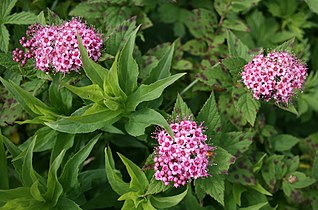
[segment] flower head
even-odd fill
[[[79,34],[86,49],[89,57],[96,62],[101,55],[100,50],[101,52],[102,42],[101,35],[96,33],[95,30],[89,27],[78,19],[74,17],[71,21],[65,22],[59,26],[42,26],[38,24],[30,26],[26,33],[29,38],[23,37],[21,38],[20,43],[23,47],[27,49],[25,53],[18,48],[13,51],[13,61],[20,62],[24,66],[28,59],[33,58],[35,59],[35,65],[37,69],[48,72],[52,69],[56,72],[68,73],[71,71],[78,71],[82,64],[79,48],[78,47],[77,34]]]
[[[170,126],[174,134],[174,139],[169,135],[166,130],[161,130],[157,132],[154,138],[158,141],[159,145],[156,149],[155,153],[156,157],[154,159],[155,164],[154,168],[155,172],[155,179],[163,181],[165,185],[169,185],[171,181],[175,188],[184,185],[192,179],[209,176],[207,170],[209,163],[209,158],[207,154],[209,151],[213,151],[215,148],[206,144],[207,137],[204,133],[204,128],[193,121],[189,120],[182,120],[182,121],[170,124]]]
[[[282,52],[272,52],[265,55],[261,53],[255,56],[252,61],[245,65],[242,74],[242,79],[247,88],[252,90],[254,98],[259,99],[261,98],[268,101],[272,98],[277,102],[281,102],[288,103],[289,100],[293,95],[296,89],[301,89],[304,82],[307,76],[307,70],[306,66],[302,63],[294,56],[284,51]]]

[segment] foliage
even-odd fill
[[[318,152],[317,112],[318,108],[318,76],[317,72],[318,40],[316,36],[318,16],[318,0],[216,0],[212,1],[200,0],[155,1],[149,0],[25,1],[1,0],[0,5],[0,180],[0,209],[150,209],[225,209],[229,210],[318,209]],[[23,67],[12,60],[11,51],[18,47],[18,41],[24,34],[26,26],[34,23],[55,25],[79,15],[102,34],[104,43],[101,57],[98,62],[91,61],[79,35],[78,40],[82,63],[80,72],[48,74],[36,69],[31,59]],[[207,143],[217,149],[206,154],[209,159],[208,173],[212,176],[197,179],[177,188],[154,179],[154,150],[158,144],[152,136],[159,129],[164,129],[173,137],[170,123],[178,119],[191,119],[204,126],[208,138]],[[272,101],[256,100],[242,82],[241,73],[244,67],[253,57],[261,52],[265,54],[273,50],[292,53],[308,65],[308,75],[302,90],[297,92],[288,103],[276,103]]]

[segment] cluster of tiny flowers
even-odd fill
[[[96,33],[95,30],[89,27],[78,19],[74,17],[71,21],[65,22],[59,26],[43,26],[36,24],[29,27],[26,33],[27,37],[21,37],[20,43],[26,50],[25,52],[17,48],[13,52],[13,60],[17,62],[21,62],[21,65],[25,65],[28,59],[33,58],[35,59],[35,64],[36,68],[45,72],[49,72],[53,68],[57,72],[69,73],[71,71],[78,71],[82,64],[77,38],[78,33],[82,39],[83,45],[86,49],[89,57],[96,61],[98,60],[101,55],[102,40],[101,35]]]
[[[177,123],[169,124],[174,134],[174,139],[169,135],[166,130],[157,131],[154,138],[158,140],[159,146],[156,148],[154,161],[155,179],[163,181],[166,186],[171,182],[173,183],[174,187],[178,187],[184,185],[192,179],[196,179],[200,177],[205,177],[209,176],[207,170],[209,162],[208,152],[213,151],[215,148],[206,144],[207,136],[203,134],[204,130],[202,126],[191,120],[184,120]]]
[[[254,98],[259,99],[261,98],[268,101],[272,98],[277,102],[289,103],[288,102],[291,96],[293,96],[295,89],[301,89],[304,82],[307,76],[307,70],[306,66],[302,63],[294,56],[284,51],[282,52],[272,52],[265,55],[261,53],[254,57],[252,61],[245,65],[242,74],[242,79],[244,83],[247,87],[253,91]]]

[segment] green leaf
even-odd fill
[[[34,199],[41,202],[45,202],[45,200],[42,195],[39,188],[39,180],[37,180],[31,185],[30,189],[30,193]]]
[[[78,96],[83,99],[87,99],[97,103],[103,100],[104,98],[103,91],[101,87],[96,84],[94,84],[82,87],[78,87],[67,84],[65,84],[65,87]]]
[[[157,81],[151,84],[147,85],[142,84],[135,92],[128,97],[127,102],[127,111],[134,111],[139,103],[146,101],[150,101],[155,99],[161,96],[162,93],[165,88],[172,84],[181,77],[185,75],[185,73],[179,73]]]
[[[138,72],[139,74],[138,66],[136,62],[133,57],[133,52],[135,43],[136,35],[138,31],[140,26],[130,34],[130,35],[119,55],[118,70],[118,79],[120,86],[124,92],[128,95],[129,95],[136,90],[137,86]]]
[[[19,149],[16,145],[12,143],[12,141],[8,139],[4,136],[2,136],[3,140],[4,143],[6,147],[9,151],[13,158],[17,157],[18,155],[22,153],[21,149]],[[19,176],[20,179],[22,175],[22,166],[23,162],[22,160],[18,160],[16,161],[12,161],[13,167],[14,165],[15,170]]]
[[[204,122],[204,125],[208,127],[207,132],[207,133],[209,136],[210,137],[219,131],[220,131],[221,127],[221,120],[220,115],[219,115],[217,106],[215,101],[214,92],[211,92],[211,94],[201,109],[197,117],[197,118],[200,122]]]
[[[225,190],[224,177],[220,175],[214,175],[206,178],[199,179],[195,181],[195,185],[200,188],[206,193],[208,194],[222,205],[224,206],[224,192]]]
[[[209,174],[217,175],[218,174],[226,174],[231,164],[233,164],[235,161],[235,157],[222,148],[220,147],[216,147],[218,148],[214,151],[215,153],[215,157],[212,158],[213,163],[217,163],[214,165],[213,164],[209,166]]]
[[[249,51],[248,47],[241,42],[232,32],[228,30],[227,32],[227,36],[228,48],[230,56],[235,57],[240,57],[248,61],[250,60],[250,56],[248,52]]]
[[[312,171],[312,175],[317,181],[318,179],[318,152],[317,151],[313,164]]]
[[[263,202],[265,203],[261,203],[250,206],[248,207],[238,209],[240,210],[258,210],[267,205],[269,203],[267,202]]]
[[[279,104],[275,103],[276,106],[279,107],[279,108],[292,113],[298,116],[299,116],[299,114],[294,105],[292,104]]]
[[[46,25],[47,24],[46,21],[45,16],[43,11],[41,11],[37,16],[37,22],[41,24],[42,25]]]
[[[145,194],[146,195],[148,195],[157,194],[166,190],[170,187],[166,185],[164,185],[164,182],[156,180],[154,177],[151,180],[149,186],[148,184],[148,188]]]
[[[80,165],[84,162],[90,153],[92,149],[102,134],[100,134],[96,136],[91,140],[90,140],[88,144],[80,150],[74,155],[70,158],[69,158],[64,167],[60,177],[59,180],[61,184],[63,187],[64,192],[68,192],[69,191],[73,188],[79,187],[78,177],[79,169]]]
[[[295,137],[291,135],[285,134],[280,134],[282,135],[278,135],[272,138],[271,141],[273,148],[276,151],[284,151],[289,150],[294,146],[300,141],[300,139]]]
[[[239,97],[237,101],[234,101],[234,105],[235,107],[250,124],[250,125],[254,126],[256,115],[260,106],[259,102],[255,100],[251,94],[244,91],[244,92],[240,89],[234,89],[232,93],[232,94],[235,99],[236,95],[239,95]]]
[[[305,1],[311,10],[317,14],[318,14],[318,0],[305,0]]]
[[[251,132],[244,132],[236,131],[238,132],[232,131],[234,132],[228,132],[222,135],[221,136],[219,141],[214,141],[214,143],[216,146],[220,146],[231,154],[235,156],[238,156],[238,154],[241,154],[248,150],[250,145],[253,143],[253,133]]]
[[[241,206],[241,197],[242,193],[246,191],[247,189],[243,186],[239,184],[233,184],[232,190],[232,194],[236,204],[239,206]]]
[[[288,175],[290,176],[294,176],[296,179],[295,181],[291,183],[290,181],[290,185],[294,188],[304,188],[309,186],[316,182],[316,180],[312,178],[307,176],[302,172],[294,171],[296,172],[294,172]]]
[[[58,202],[54,209],[59,210],[82,210],[79,205],[72,200],[69,199],[64,197],[61,197]]]
[[[78,37],[78,41],[80,53],[81,55],[81,59],[83,63],[83,68],[87,77],[91,80],[93,84],[96,84],[103,88],[103,84],[105,79],[108,75],[108,70],[96,63],[91,59],[88,56],[88,54],[86,48],[83,46],[81,37],[79,35]]]
[[[60,166],[62,161],[65,154],[65,150],[62,150],[61,152],[56,158],[51,165],[49,169],[47,181],[47,190],[45,194],[42,196],[44,197],[46,201],[50,201],[52,206],[54,207],[57,203],[63,192],[63,188],[61,184],[58,179],[57,174],[57,170],[58,170]]]
[[[208,51],[208,47],[205,41],[201,40],[194,39],[186,42],[182,47],[183,50],[193,55],[197,56],[201,56],[206,55]]]
[[[185,118],[192,117],[193,119],[193,115],[190,109],[187,105],[183,100],[180,94],[178,94],[177,97],[172,113],[172,119]]]
[[[152,109],[146,108],[136,111],[129,115],[129,119],[127,123],[125,124],[125,128],[128,133],[133,136],[139,136],[145,134],[145,128],[151,125],[157,125],[162,127],[173,137],[173,133],[169,125],[165,119],[161,114],[154,110]]]
[[[151,196],[150,199],[152,205],[156,208],[169,208],[175,206],[180,202],[184,199],[183,198],[187,195],[188,187],[185,191],[177,195],[167,197]]]
[[[238,19],[228,19],[224,20],[224,21],[222,26],[225,28],[237,31],[249,32],[249,29],[244,22]]]
[[[2,0],[0,4],[0,20],[4,19],[5,17],[9,15],[11,11],[17,2],[19,0]]]
[[[37,17],[34,13],[28,12],[22,11],[24,12],[15,13],[6,17],[4,20],[4,24],[12,24],[23,25],[34,24],[36,22],[37,18]]]
[[[236,82],[241,78],[241,76],[240,74],[243,68],[247,62],[242,58],[238,57],[230,57],[222,60],[222,64],[228,69],[230,73],[233,78],[233,81]]]
[[[108,181],[112,188],[117,194],[122,195],[130,191],[130,189],[129,184],[123,181],[121,177],[121,175],[119,171],[115,169],[114,161],[112,156],[111,149],[109,148],[105,148],[105,166],[106,174]]]
[[[257,185],[249,185],[248,187],[253,189],[263,194],[263,195],[272,196],[272,194],[265,189],[258,181],[256,184]]]
[[[121,113],[120,111],[112,111],[104,107],[103,109],[97,108],[96,111],[92,111],[92,113],[89,113],[78,116],[74,116],[66,117],[60,119],[54,122],[45,123],[46,125],[55,130],[72,134],[81,133],[87,133],[92,132],[103,127],[104,126],[108,123],[113,124],[112,120],[116,119]]]
[[[19,188],[15,188],[6,190],[0,190],[0,201],[3,202],[7,202],[14,199],[23,197],[25,198],[32,199],[32,197],[30,193],[30,187],[17,187]]]
[[[130,185],[130,189],[134,189],[141,193],[144,193],[149,184],[149,182],[146,177],[144,173],[138,166],[128,159],[119,153],[117,153],[124,164],[131,178]]]
[[[73,134],[63,133],[54,131],[58,134],[54,137],[56,138],[55,143],[51,151],[50,162],[51,165],[56,158],[62,151],[63,150],[67,151],[69,149],[73,146],[74,142],[75,135]]]
[[[46,115],[42,112],[45,112],[53,116],[55,116],[54,110],[28,92],[23,89],[11,81],[7,81],[1,77],[0,78],[1,81],[14,97],[22,106],[25,110],[31,114],[36,115]]]
[[[289,40],[278,46],[273,50],[277,51],[284,51],[290,48],[291,48],[295,41],[295,38],[293,38]]]
[[[9,52],[8,51],[10,36],[9,32],[4,24],[0,24],[0,38],[1,36],[0,43],[0,50],[5,52]]]
[[[0,177],[1,182],[0,183],[0,189],[8,189],[9,187],[9,178],[8,174],[7,159],[4,146],[2,134],[0,128],[0,166],[1,170]]]
[[[34,138],[27,149],[25,156],[23,160],[22,169],[22,181],[24,186],[26,186],[31,187],[34,182],[38,179],[35,171],[32,166],[33,150],[36,141],[35,139],[37,138]]]
[[[171,47],[167,48],[163,55],[160,59],[156,67],[153,68],[150,73],[149,77],[145,80],[145,84],[149,84],[157,81],[158,80],[165,78],[171,75],[170,70],[173,57],[174,50],[175,46],[175,43],[173,43]]]

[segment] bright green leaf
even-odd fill
[[[305,0],[305,1],[308,5],[311,10],[317,14],[318,14],[318,0]]]
[[[190,109],[187,105],[183,100],[180,94],[178,94],[177,97],[172,113],[172,119],[176,119],[181,118],[181,119],[190,117],[193,118],[193,115]]]
[[[242,43],[242,41],[237,38],[232,32],[228,30],[227,32],[227,36],[228,48],[230,56],[235,57],[240,57],[248,61],[250,60],[250,56],[248,52],[249,50],[247,46]]]
[[[83,99],[87,99],[97,103],[103,100],[104,96],[103,95],[103,90],[96,84],[94,84],[82,87],[78,87],[66,84],[65,83],[65,87],[75,94],[82,98]]]
[[[35,23],[37,18],[35,14],[30,12],[28,12],[22,11],[24,12],[16,13],[15,13],[6,17],[4,20],[4,24],[13,24],[24,25],[33,24]]]
[[[267,202],[263,202],[265,203],[261,203],[250,206],[248,207],[238,209],[240,210],[258,210],[267,205],[269,203]]]
[[[37,180],[31,185],[30,189],[30,193],[34,199],[41,202],[45,202],[45,200],[42,195],[39,188],[39,180]]]
[[[188,187],[185,191],[177,195],[167,197],[151,196],[150,199],[152,205],[156,208],[168,208],[172,207],[176,205],[183,200],[183,198],[187,195]]]
[[[281,134],[276,136],[271,139],[271,142],[274,150],[279,151],[284,151],[289,150],[294,146],[300,141],[300,139],[295,137],[291,135],[285,134]]]
[[[13,200],[17,198],[26,197],[24,198],[32,199],[32,197],[30,193],[30,187],[17,187],[19,188],[15,188],[6,190],[0,190],[0,201],[3,202],[7,202],[11,200]]]
[[[17,2],[19,0],[1,0],[0,7],[0,20],[4,18],[9,15],[11,11]]]
[[[0,38],[1,36],[0,43],[0,50],[6,52],[8,51],[10,36],[9,32],[4,24],[0,24]]]

